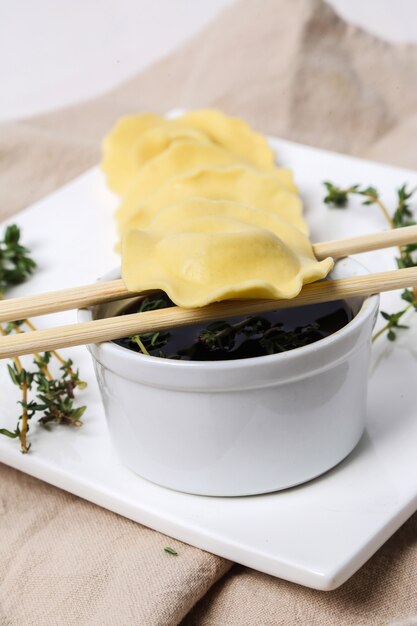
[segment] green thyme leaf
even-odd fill
[[[378,190],[371,186],[361,189],[360,185],[354,185],[345,189],[342,189],[327,181],[323,183],[327,192],[323,201],[334,207],[347,206],[350,195],[360,195],[366,198],[362,205],[378,204],[385,218],[393,229],[415,224],[414,215],[410,207],[410,202],[417,189],[408,190],[406,183],[397,190],[397,205],[391,218],[389,211],[381,201]],[[380,312],[386,323],[373,337],[373,341],[385,333],[390,341],[395,341],[397,334],[393,329],[405,329],[409,327],[399,322],[403,315],[412,308],[417,311],[417,289],[407,289],[402,292],[401,298],[409,304],[403,309],[394,313]],[[417,244],[410,244],[399,248],[399,256],[395,259],[399,269],[417,266]]]
[[[7,429],[3,428],[1,429],[0,430],[0,434],[14,439],[19,437],[19,431],[17,428],[15,431],[11,431]]]
[[[25,281],[32,273],[37,265],[29,255],[29,250],[20,244],[20,231],[17,225],[14,224],[7,227],[3,238],[0,242],[0,293],[3,293],[7,287],[19,284]]]

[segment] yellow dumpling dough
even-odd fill
[[[146,230],[164,232],[179,232],[186,222],[189,229],[192,224],[203,224],[203,219],[208,218],[213,223],[215,228],[218,221],[222,218],[227,218],[229,224],[233,224],[233,220],[269,230],[285,241],[291,241],[292,249],[298,253],[312,255],[312,247],[307,235],[284,219],[272,212],[246,205],[240,202],[225,200],[213,200],[206,198],[188,198],[177,204],[163,208],[156,214]],[[201,226],[200,230],[205,231],[205,227]]]
[[[121,118],[103,142],[103,159],[101,165],[103,171],[106,175],[109,188],[123,197],[142,165],[168,148],[172,143],[181,139],[198,139],[202,142],[223,148],[235,156],[235,161],[243,161],[261,169],[267,169],[273,166],[274,154],[264,137],[252,130],[245,121],[225,115],[219,111],[207,109],[186,114],[172,120],[168,120],[153,114],[147,113]]]
[[[111,131],[105,137],[102,143],[102,155],[101,167],[107,178],[107,183],[110,189],[116,193],[121,194],[125,191],[137,171],[137,166],[130,155],[135,139],[147,130],[161,123],[162,119],[159,115],[148,113],[143,113],[139,115],[120,118]]]
[[[271,211],[282,217],[305,233],[309,232],[308,227],[302,216],[302,204],[300,198],[296,195],[297,189],[293,181],[291,171],[285,168],[275,168],[267,172],[260,172],[244,165],[235,165],[228,167],[205,167],[186,172],[170,179],[154,194],[150,196],[141,204],[137,200],[136,189],[131,189],[116,213],[119,229],[121,235],[129,229],[146,228],[158,211],[162,208],[191,197],[200,197],[215,199],[235,200],[251,206]]]
[[[195,141],[208,145],[213,145],[209,138],[202,132],[195,129],[170,122],[166,122],[149,129],[142,133],[134,144],[131,149],[131,155],[134,160],[136,167],[134,175],[136,175],[140,167],[152,158],[156,157],[174,143],[178,141],[185,140]]]
[[[127,193],[127,198],[135,198],[135,205],[142,203],[151,195],[157,191],[167,180],[179,174],[203,165],[231,165],[237,162],[236,157],[226,150],[213,144],[189,140],[179,140],[142,166],[136,175]],[[123,211],[119,209],[118,215]],[[123,206],[127,206],[124,201]]]
[[[324,278],[334,265],[330,258],[320,262],[315,259],[309,239],[297,229],[265,211],[253,209],[234,203],[207,200],[203,201],[195,200],[194,212],[190,218],[186,204],[178,205],[161,212],[149,229],[128,231],[122,242],[122,276],[128,289],[134,291],[150,289],[163,289],[177,305],[185,307],[199,307],[218,300],[241,298],[294,298],[300,291],[303,284]]]
[[[150,289],[162,289],[177,304],[184,307],[199,307],[218,300],[242,298],[294,298],[304,284],[324,278],[334,265],[332,259],[317,261],[307,235],[308,229],[302,214],[302,204],[290,170],[274,166],[274,153],[263,136],[255,132],[244,121],[229,117],[218,111],[208,109],[187,113],[171,121],[150,113],[122,118],[104,140],[102,167],[111,189],[123,197],[116,215],[119,231],[122,237],[122,276],[128,289],[135,292]]]
[[[244,120],[227,116],[219,110],[211,109],[202,110],[189,112],[177,119],[180,124],[188,125],[205,133],[211,140],[227,149],[251,164],[260,169],[268,169],[274,165],[275,157],[273,152],[263,135],[254,131]]]

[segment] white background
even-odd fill
[[[10,119],[28,116],[92,97],[111,88],[171,50],[210,21],[225,7],[232,4],[235,0],[13,0],[0,0],[0,119]],[[391,41],[417,41],[417,0],[331,0],[331,4],[346,18]]]

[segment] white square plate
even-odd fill
[[[417,378],[417,325],[411,321],[412,327],[391,344],[384,337],[375,345],[370,384],[366,434],[354,452],[336,468],[315,480],[292,489],[263,496],[232,498],[199,497],[170,491],[143,480],[124,467],[112,450],[90,358],[85,347],[63,351],[74,360],[90,387],[79,397],[88,407],[82,429],[58,427],[51,434],[33,425],[30,433],[32,448],[29,455],[21,455],[17,442],[0,438],[0,461],[143,524],[188,543],[267,573],[318,589],[329,590],[338,587],[358,569],[417,508],[417,411],[415,399],[415,382]],[[23,230],[23,243],[30,247],[39,267],[33,278],[7,295],[21,295],[89,283],[119,263],[113,250],[115,238],[112,216],[116,201],[107,190],[99,170],[94,169],[13,218]],[[347,210],[330,209],[323,203],[323,179],[342,185],[360,183],[377,187],[390,205],[395,206],[395,188],[406,182],[417,185],[417,173],[372,163],[283,141],[271,140],[279,163],[292,168],[305,201],[307,218],[315,241],[351,236],[387,228],[376,207],[363,207],[359,201]],[[5,363],[0,363],[1,426],[13,427],[16,420],[18,392],[9,380]],[[360,260],[375,272],[395,268],[393,249],[361,256]],[[74,322],[75,311],[39,318],[37,325],[41,327]],[[387,294],[382,297],[382,309],[393,310],[399,303],[399,294]]]

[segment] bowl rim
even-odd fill
[[[178,371],[183,370],[218,371],[224,369],[237,369],[241,370],[255,367],[262,364],[272,364],[284,361],[288,362],[307,357],[314,353],[321,352],[339,343],[366,323],[366,321],[378,311],[379,301],[379,293],[368,297],[364,297],[358,311],[350,321],[340,329],[324,338],[310,344],[284,352],[242,359],[235,359],[211,361],[191,361],[171,359],[149,355],[145,355],[117,344],[112,340],[88,346],[90,352],[99,346],[100,351],[104,351],[103,355],[111,358],[112,354],[117,358],[122,358],[133,363],[140,363],[156,368],[173,368]],[[335,263],[346,261],[350,264],[356,265],[363,275],[371,272],[363,264],[350,257],[345,257]],[[108,272],[97,280],[113,280],[121,277],[120,266]],[[80,321],[88,321],[92,320],[91,307],[78,309],[77,313]],[[95,353],[94,358],[98,358]]]

